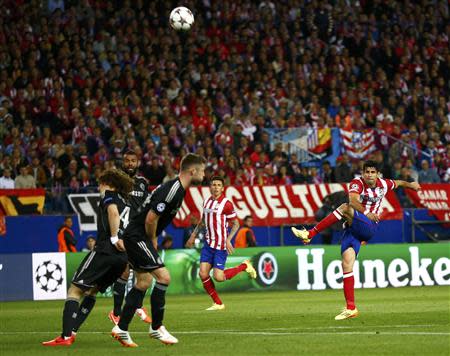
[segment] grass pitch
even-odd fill
[[[0,303],[0,355],[56,355],[77,354],[108,355],[126,352],[130,354],[193,355],[345,355],[450,355],[450,287],[409,287],[405,288],[372,289],[356,290],[356,297],[361,317],[339,322],[334,321],[334,317],[344,305],[342,291],[337,291],[222,293],[221,297],[227,307],[225,311],[209,312],[203,310],[211,304],[207,295],[177,296],[168,297],[166,308],[165,326],[181,341],[175,346],[166,346],[148,337],[146,325],[135,317],[130,327],[131,335],[139,347],[135,349],[126,349],[110,337],[111,323],[107,318],[107,313],[112,307],[112,299],[99,298],[96,306],[77,336],[76,342],[70,347],[49,348],[40,345],[41,341],[52,339],[60,333],[63,301]]]

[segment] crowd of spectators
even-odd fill
[[[370,157],[380,161],[385,176],[431,182],[450,182],[450,56],[449,47],[450,27],[448,1],[338,0],[230,1],[184,1],[195,13],[195,25],[189,33],[176,32],[168,26],[168,14],[177,2],[167,1],[50,0],[44,7],[41,1],[5,0],[0,12],[0,182],[14,180],[16,187],[46,187],[53,198],[61,196],[65,190],[82,191],[96,185],[96,179],[105,168],[119,166],[124,149],[135,150],[142,158],[142,173],[155,185],[176,175],[182,154],[195,151],[208,159],[207,176],[219,174],[226,177],[229,185],[346,182],[361,171],[361,162],[352,162],[344,153],[334,168],[327,161],[316,167],[303,166],[296,155],[287,155],[279,144],[271,149],[269,134],[263,129],[301,127],[376,128],[376,152]]]

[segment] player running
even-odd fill
[[[96,300],[96,295],[99,291],[103,293],[125,270],[127,263],[127,257],[121,236],[124,228],[124,222],[120,217],[128,214],[130,207],[127,200],[133,186],[133,180],[123,172],[115,169],[111,169],[104,172],[99,179],[99,187],[101,198],[98,209],[97,217],[97,227],[98,235],[95,249],[88,254],[81,263],[73,277],[67,296],[63,312],[63,323],[61,335],[50,341],[43,342],[43,346],[70,346],[75,340],[76,332],[94,307]],[[84,294],[84,298],[80,306],[79,301]]]
[[[179,341],[167,331],[163,324],[166,291],[170,282],[170,275],[157,252],[157,237],[173,219],[181,206],[186,193],[186,189],[193,183],[199,183],[204,179],[205,159],[199,155],[188,154],[181,160],[180,173],[178,177],[159,186],[153,191],[152,195],[147,198],[136,218],[131,221],[124,234],[124,243],[127,251],[129,263],[136,274],[136,283],[126,297],[126,302],[121,314],[119,323],[112,330],[112,336],[124,346],[129,347],[136,347],[128,332],[128,327],[137,308],[142,305],[146,290],[151,286],[152,276],[157,279],[150,298],[151,305],[152,321],[149,331],[149,336],[167,344],[174,344]]]
[[[123,158],[122,170],[130,176],[134,181],[133,189],[129,196],[129,200],[131,209],[129,214],[123,216],[124,222],[125,223],[124,227],[125,229],[131,219],[145,200],[148,194],[148,182],[143,176],[137,175],[137,171],[140,164],[137,154],[133,150],[129,150],[124,153]],[[113,291],[114,309],[108,313],[109,319],[116,325],[118,324],[124,298],[126,286],[129,278],[130,272],[129,264],[120,278],[113,284]],[[141,307],[136,310],[136,313],[144,323],[151,323],[151,319],[145,308]]]
[[[203,206],[203,215],[201,220],[186,243],[186,247],[191,248],[199,231],[206,225],[206,242],[201,251],[199,275],[202,281],[204,288],[213,300],[214,304],[205,310],[212,311],[226,309],[218,295],[213,281],[210,276],[210,272],[213,267],[213,278],[218,282],[229,280],[241,272],[246,271],[252,279],[258,275],[248,259],[238,266],[224,270],[227,257],[228,254],[232,254],[234,250],[231,241],[235,235],[239,228],[239,223],[236,217],[236,213],[232,202],[227,199],[224,194],[224,178],[215,176],[211,179],[210,184],[211,197],[205,200]],[[232,228],[228,234],[228,229],[229,223],[232,223]]]
[[[356,178],[351,181],[349,191],[349,203],[343,204],[331,213],[310,230],[291,228],[294,235],[302,240],[304,244],[308,244],[314,236],[335,223],[343,219],[345,220],[341,244],[341,248],[343,275],[344,294],[346,301],[346,306],[341,313],[336,316],[334,320],[342,320],[357,317],[359,314],[355,304],[354,293],[354,284],[353,267],[362,242],[368,241],[375,235],[380,217],[379,215],[381,203],[387,192],[396,188],[401,187],[412,189],[417,191],[421,189],[420,185],[415,182],[409,183],[402,180],[395,180],[378,178],[379,172],[376,162],[372,161],[366,161],[363,167],[363,174],[361,178]]]

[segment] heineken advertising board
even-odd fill
[[[258,278],[252,281],[246,273],[241,273],[232,280],[216,284],[218,291],[275,290],[322,290],[328,288],[337,289],[342,288],[342,272],[340,256],[340,246],[291,247],[286,247],[237,249],[233,255],[228,257],[226,268],[235,266],[250,258],[258,273]],[[450,285],[450,243],[438,244],[382,244],[362,246],[354,271],[356,288],[376,288],[414,286]],[[203,293],[202,283],[198,276],[200,252],[193,249],[162,251],[161,256],[171,274],[171,284],[168,290],[170,294],[184,294]],[[85,254],[81,253],[67,254],[67,276],[69,282]],[[106,295],[110,296],[111,292],[107,290]]]

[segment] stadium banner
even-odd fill
[[[237,187],[229,186],[225,188],[225,196],[234,203],[238,218],[242,220],[248,215],[253,216],[254,226],[276,226],[296,224],[311,224],[316,223],[314,213],[323,206],[323,199],[330,194],[341,191],[348,191],[348,184],[342,183],[325,184],[264,186],[253,186]],[[185,227],[190,226],[190,215],[201,216],[203,201],[210,196],[209,187],[191,187],[187,193],[180,209],[173,222],[176,227]],[[394,192],[390,191],[382,202],[382,219],[389,220],[402,220],[403,210]]]
[[[421,190],[417,192],[409,189],[405,189],[405,192],[417,208],[427,208],[437,219],[442,221],[446,220],[450,220],[450,184],[433,184],[421,183]],[[450,227],[449,223],[446,227]]]
[[[80,229],[81,232],[86,231],[97,231],[97,209],[100,199],[99,193],[87,193],[85,194],[72,194],[68,195],[69,201],[74,211],[78,217]]]
[[[278,226],[290,224],[312,224],[316,222],[314,214],[323,204],[323,198],[330,194],[341,191],[348,191],[348,184],[342,183],[333,183],[331,184],[320,184],[280,186],[243,186],[237,187],[229,186],[225,188],[225,195],[234,203],[238,218],[242,220],[248,215],[252,215],[254,222],[254,226]],[[72,207],[79,217],[80,231],[96,231],[96,210],[99,200],[99,194],[88,193],[86,194],[70,194],[68,198]],[[192,187],[187,191],[184,201],[173,222],[176,227],[185,227],[190,226],[190,215],[201,217],[203,201],[210,196],[209,186],[200,187]],[[387,220],[401,220],[403,216],[403,210],[394,192],[389,192],[381,204],[382,214],[381,218]]]
[[[340,129],[341,138],[343,149],[348,155],[351,159],[364,159],[365,157],[376,149],[374,136],[375,138],[375,133],[373,129],[358,130],[348,129]]]
[[[0,202],[1,208],[7,216],[28,215],[42,214],[45,201],[45,196],[46,194],[45,189],[39,188],[37,189],[0,189]]]
[[[236,249],[234,254],[227,258],[226,268],[234,267],[247,259],[251,260],[258,273],[257,279],[253,280],[245,273],[241,273],[228,282],[216,283],[217,290],[222,291],[274,290],[309,290],[342,289],[342,271],[339,246],[295,247],[258,248]],[[450,259],[449,253],[450,243],[442,244],[393,244],[367,245],[362,247],[354,268],[355,288],[376,288],[416,286],[450,285]],[[168,290],[169,294],[185,294],[204,293],[202,283],[198,275],[200,263],[200,251],[192,249],[162,251],[161,256],[171,275],[171,284]],[[67,280],[71,279],[76,269],[84,257],[86,253],[73,253],[67,255]],[[110,296],[112,292],[108,291],[106,295]]]
[[[33,300],[33,287],[32,264],[32,254],[2,254],[0,257],[0,302],[8,301],[27,300]]]
[[[32,269],[33,291],[33,300],[52,300],[65,299],[67,294],[66,271],[66,254],[62,252],[60,253],[32,253]]]

